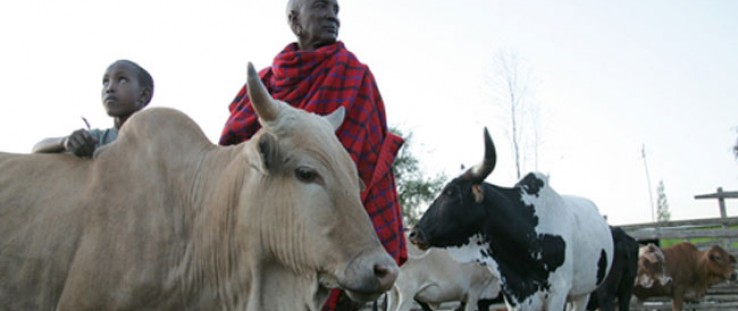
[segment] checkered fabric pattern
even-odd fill
[[[360,62],[353,53],[347,50],[341,41],[312,51],[299,51],[296,42],[289,45],[275,57],[272,66],[259,71],[261,79],[273,97],[286,102],[295,107],[323,115],[327,114],[342,106],[346,109],[345,121],[336,133],[358,167],[360,176],[367,187],[361,195],[365,207],[386,250],[399,263],[403,263],[407,257],[401,213],[393,174],[391,169],[396,155],[404,140],[387,129],[384,105],[373,76],[368,67]],[[231,114],[222,132],[220,145],[237,144],[249,139],[260,127],[244,85],[228,108]],[[335,291],[324,310],[331,310],[337,298]]]

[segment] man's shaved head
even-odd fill
[[[300,7],[304,4],[302,0],[288,0],[288,2],[286,8],[286,15],[290,24],[292,23],[292,14],[296,14],[300,11]]]
[[[288,0],[286,10],[288,23],[290,28],[297,38],[297,42],[300,50],[306,50],[310,51],[336,42],[340,26],[338,15],[339,8],[337,0]]]

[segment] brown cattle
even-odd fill
[[[343,120],[342,108],[324,118],[271,99],[249,63],[249,91],[263,127],[250,141],[228,148],[212,144],[192,120],[174,109],[152,108],[136,113],[122,128],[118,140],[100,150],[92,160],[64,154],[0,154],[0,309],[8,310],[319,310],[331,287],[345,288],[353,299],[367,301],[390,289],[400,269],[382,247],[360,199],[360,180],[355,165],[333,132]]]
[[[685,242],[663,249],[667,270],[672,278],[672,282],[664,286],[655,282],[651,288],[645,288],[638,285],[634,288],[634,294],[641,300],[655,296],[672,297],[672,310],[682,310],[684,300],[694,301],[702,298],[710,286],[736,278],[735,268],[736,258],[728,253],[722,248],[718,246],[712,246],[708,251],[699,251],[696,246],[688,242]]]

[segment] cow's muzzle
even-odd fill
[[[410,233],[408,237],[409,241],[420,249],[422,250],[426,250],[430,247],[429,243],[425,240],[423,233],[419,229],[415,228]]]
[[[382,294],[391,289],[399,274],[399,268],[395,261],[382,249],[381,252],[375,252],[369,255],[357,257],[347,266],[345,276],[339,283],[340,287],[345,290],[351,299],[358,302],[365,302],[375,300]]]

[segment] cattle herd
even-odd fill
[[[342,108],[327,116],[312,115],[271,98],[249,63],[248,89],[263,128],[250,141],[224,148],[210,143],[197,125],[181,112],[164,108],[150,108],[132,116],[116,142],[99,150],[91,160],[65,155],[0,153],[0,310],[319,310],[331,288],[342,288],[352,300],[367,302],[386,294],[386,310],[409,310],[417,303],[426,311],[448,301],[461,301],[466,311],[494,308],[514,310],[629,310],[632,296],[640,302],[653,297],[671,297],[673,310],[682,310],[684,302],[699,301],[714,284],[736,280],[736,258],[718,245],[703,251],[687,242],[663,248],[653,244],[641,245],[619,227],[609,226],[592,200],[556,192],[545,175],[530,173],[510,188],[484,182],[494,169],[497,157],[493,141],[485,128],[483,161],[447,183],[407,237],[410,259],[399,267],[383,249],[359,197],[361,187],[356,167],[333,133],[343,120]]]

